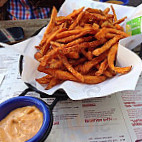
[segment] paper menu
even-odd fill
[[[142,114],[141,116],[142,110],[142,88],[141,90],[142,82],[142,78],[140,77],[138,84],[135,91],[124,91],[110,96],[79,101],[73,101],[69,100],[60,102],[57,105],[54,110],[54,124],[50,134],[46,141],[50,142],[54,141],[55,142],[62,142],[63,140],[67,142],[73,141],[74,142],[141,142],[142,138]]]
[[[90,85],[72,82],[73,81],[67,81],[61,84],[56,86],[49,90],[44,90],[44,87],[39,84],[35,82],[35,78],[42,76],[44,75],[42,74],[41,74],[37,71],[37,67],[39,63],[34,59],[34,54],[37,50],[33,46],[38,45],[42,38],[45,28],[38,34],[38,35],[29,39],[25,41],[9,47],[14,49],[24,55],[25,60],[24,69],[22,74],[22,78],[24,82],[26,82],[30,83],[36,87],[38,89],[50,95],[52,95],[56,90],[60,89],[64,89],[68,96],[73,100],[78,100],[91,98],[96,97],[100,97],[110,95],[110,94],[124,90],[134,90],[138,79],[142,69],[142,63],[140,58],[132,52],[127,49],[123,46],[126,42],[128,39],[123,40],[123,44],[120,44],[119,47],[117,59],[117,63],[121,66],[127,66],[132,65],[132,71],[127,74],[120,76],[118,75],[99,84],[94,85]],[[104,9],[109,6],[112,4],[109,4],[97,2],[96,2],[88,0],[79,0],[81,1],[77,2],[74,0],[70,1],[66,0],[60,10],[59,15],[65,15],[73,11],[73,9],[79,8],[83,6],[97,8]],[[121,18],[125,16],[130,16],[133,12],[136,9],[132,7],[126,7],[118,5],[114,5],[114,7],[118,16],[118,18]],[[136,42],[142,41],[140,37],[139,40],[137,38]],[[131,83],[129,80],[131,77]],[[125,13],[122,11],[126,11]]]

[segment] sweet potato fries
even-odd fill
[[[119,40],[129,36],[123,31],[123,28],[119,24],[127,18],[118,19],[114,8],[111,6],[113,14],[109,14],[110,8],[106,8],[104,11],[97,9],[88,8],[86,9],[83,7],[79,9],[75,10],[70,14],[66,16],[61,16],[57,17],[57,11],[54,6],[51,15],[51,19],[48,25],[44,34],[43,38],[38,46],[36,46],[37,50],[35,57],[40,63],[38,71],[48,74],[43,77],[35,80],[41,84],[47,84],[47,87],[44,89],[49,89],[58,84],[64,81],[68,80],[82,83],[91,84],[96,84],[104,81],[108,78],[110,78],[117,74],[117,73],[122,74],[128,73],[131,69],[131,66],[127,67],[115,67],[115,63]]]

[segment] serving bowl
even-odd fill
[[[6,101],[0,104],[0,121],[6,117],[10,112],[18,108],[24,107],[27,106],[34,106],[38,108],[43,114],[43,123],[40,129],[37,133],[37,134],[27,141],[25,142],[40,142],[38,141],[42,142],[47,138],[48,134],[49,134],[52,127],[53,121],[53,116],[50,108],[48,104],[47,104],[43,101],[37,98],[28,96],[18,96],[20,97],[16,97],[9,99]]]

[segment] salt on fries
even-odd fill
[[[82,83],[91,84],[96,84],[104,81],[108,78],[114,77],[117,73],[119,74],[123,74],[127,73],[131,70],[132,66],[126,67],[115,67],[115,63],[119,40],[128,36],[123,29],[119,24],[123,22],[127,18],[125,17],[118,20],[115,10],[112,5],[111,8],[113,14],[109,14],[110,8],[106,8],[104,11],[97,9],[88,8],[84,11],[84,7],[74,11],[70,14],[66,16],[61,16],[57,17],[57,11],[54,6],[51,15],[51,19],[47,27],[43,37],[38,47],[37,45],[36,47],[38,51],[36,52],[35,57],[40,63],[38,71],[48,74],[43,77],[35,80],[41,84],[47,84],[47,87],[44,89],[49,89],[58,84],[64,81],[68,80]]]

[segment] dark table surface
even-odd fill
[[[137,6],[141,4],[142,2],[142,0],[129,0],[129,4],[127,5],[133,6]]]

